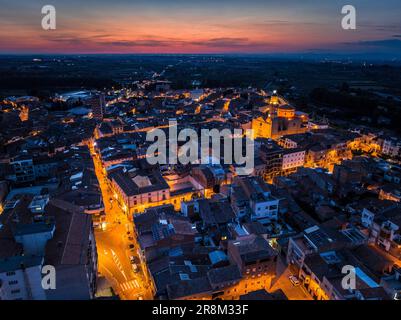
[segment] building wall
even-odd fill
[[[292,169],[303,166],[305,162],[305,151],[299,151],[297,152],[284,154],[283,157],[282,170],[284,171]]]
[[[307,131],[307,127],[303,127],[303,120],[300,118],[296,117],[292,118],[287,118],[275,117],[270,121],[272,121],[271,128],[272,126],[271,133],[271,137],[272,139],[276,139],[286,135],[305,133]]]
[[[31,182],[35,180],[35,173],[34,168],[33,161],[31,158],[30,160],[16,161],[11,163],[14,169],[15,174],[16,178],[16,182],[21,183],[27,182]]]
[[[288,138],[284,137],[278,141],[278,144],[282,147],[287,149],[291,149],[299,147],[298,146],[298,144],[294,141]]]
[[[398,156],[400,154],[401,144],[393,141],[391,140],[384,140],[382,149],[382,153],[389,156],[394,157]]]
[[[102,120],[105,109],[104,111],[105,105],[105,98],[104,94],[99,94],[101,95],[96,95],[92,97],[89,101],[90,105],[91,103],[93,116],[95,119]]]
[[[252,120],[252,128],[254,131],[254,138],[271,138],[272,126],[270,121],[267,121],[261,117],[257,118]]]
[[[42,278],[41,271],[42,265],[30,267],[24,270],[18,269],[13,271],[1,273],[0,274],[1,289],[0,290],[0,300],[42,300],[46,299],[45,292],[41,285]]]
[[[278,218],[278,210],[279,200],[273,199],[275,200],[256,202],[251,201],[251,206],[253,213],[252,211],[251,218],[253,220],[258,220],[262,222],[267,222],[273,220],[277,220]]]
[[[139,194],[134,196],[128,197],[128,204],[129,208],[133,208],[141,206],[145,206],[150,204],[157,203],[170,199],[170,190],[168,189],[162,189],[164,190],[159,190],[148,193]]]

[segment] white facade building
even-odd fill
[[[305,162],[305,150],[293,150],[289,149],[283,156],[282,169],[284,171],[291,170],[303,166]]]
[[[0,300],[45,300],[46,298],[45,292],[41,285],[42,279],[42,275],[41,273],[43,261],[43,257],[27,257],[15,256],[0,261],[1,266],[0,269]]]
[[[401,142],[397,141],[397,140],[393,138],[391,139],[386,139],[383,141],[382,154],[387,155],[391,157],[395,157],[400,155],[401,151]]]

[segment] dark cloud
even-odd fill
[[[80,45],[84,44],[97,45],[103,45],[121,47],[139,47],[137,46],[151,47],[166,46],[171,45],[174,40],[143,39],[135,40],[123,40],[125,39],[117,40],[108,40],[108,38],[112,38],[112,35],[106,34],[102,34],[85,37],[81,36],[69,35],[63,34],[65,35],[58,35],[42,37],[48,41],[53,42],[60,43],[68,45]]]
[[[401,27],[400,23],[396,23],[380,24],[369,23],[365,22],[360,22],[362,23],[358,23],[358,27],[365,28],[374,31],[396,32],[397,32],[401,31]]]
[[[259,43],[250,41],[248,38],[237,38],[224,37],[220,38],[213,38],[209,39],[192,41],[177,39],[150,39],[128,40],[124,40],[96,43],[103,45],[109,45],[123,47],[157,47],[180,46],[194,46],[216,48],[241,48],[262,46],[266,46],[268,43]]]
[[[222,47],[231,47],[244,46],[249,45],[249,39],[247,38],[231,38],[225,37],[227,38],[215,38],[209,39],[202,41],[191,41],[190,44],[198,46],[203,46]]]
[[[111,36],[107,34],[103,34],[85,37],[81,36],[76,36],[69,34],[64,34],[62,35],[55,35],[45,37],[41,37],[51,42],[74,46],[79,45],[91,45],[127,48],[132,47],[146,47],[153,48],[158,47],[181,46],[192,46],[216,48],[235,48],[258,47],[269,45],[267,43],[257,42],[252,42],[249,38],[233,37],[212,38],[203,40],[187,40],[171,38],[150,39],[144,38],[146,39],[128,40],[124,39],[110,40]]]
[[[377,47],[393,49],[401,48],[401,40],[395,39],[383,39],[383,40],[363,41],[348,43],[346,44],[349,45],[357,46],[372,47]]]
[[[45,38],[46,40],[54,43],[58,43],[70,45],[81,45],[87,43],[87,39],[75,37],[55,36],[57,37],[47,37]]]
[[[162,40],[116,40],[118,41],[103,42],[99,42],[96,44],[104,45],[108,45],[120,47],[166,47],[171,45],[171,42]]]

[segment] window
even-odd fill
[[[18,284],[18,281],[16,280],[12,280],[14,281],[9,281],[8,284],[10,285],[14,285]]]
[[[20,289],[14,289],[16,290],[12,290],[11,293],[11,294],[15,294],[20,293]]]
[[[6,276],[14,276],[15,274],[15,272],[13,271],[12,272],[8,272],[7,271]]]

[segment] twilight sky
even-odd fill
[[[110,1],[98,0],[48,0],[44,1],[32,0],[0,0],[0,53],[276,53],[309,52],[358,53],[372,52],[401,55],[401,0],[395,0],[252,0],[201,0],[197,1],[185,0],[114,0]],[[357,30],[342,30],[341,25],[341,7],[346,4],[355,5],[357,12]],[[55,5],[57,13],[57,29],[45,31],[41,27],[41,7],[47,4]]]

